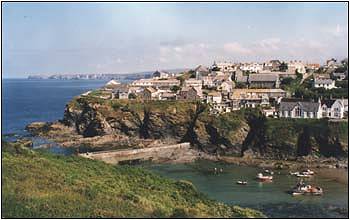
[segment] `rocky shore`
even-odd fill
[[[63,119],[56,122],[36,122],[25,127],[32,135],[44,138],[56,143],[62,147],[75,148],[77,153],[126,149],[138,149],[187,142],[191,143],[191,152],[184,152],[186,159],[169,159],[169,161],[186,162],[198,159],[206,159],[242,165],[256,166],[270,168],[293,168],[302,167],[325,168],[347,168],[348,140],[348,128],[346,122],[333,122],[325,120],[305,120],[267,119],[255,110],[245,110],[218,115],[209,115],[205,104],[194,102],[178,102],[174,101],[141,103],[136,100],[118,100],[108,101],[86,97],[77,97],[67,104]]]

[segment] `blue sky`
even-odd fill
[[[29,74],[80,73],[122,73],[187,67],[191,68],[199,64],[209,65],[214,61],[263,61],[271,59],[298,60],[323,63],[329,58],[334,57],[339,59],[347,57],[348,40],[347,3],[321,3],[314,3],[3,3],[3,45],[3,77],[24,77]]]

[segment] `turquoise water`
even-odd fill
[[[296,184],[297,178],[289,175],[287,170],[280,171],[280,175],[276,170],[274,176],[274,181],[270,183],[262,183],[255,180],[256,173],[264,171],[262,169],[251,167],[245,167],[229,164],[216,163],[209,161],[201,161],[191,164],[154,164],[142,165],[147,169],[151,170],[166,177],[178,180],[182,179],[191,181],[196,187],[200,191],[206,194],[211,198],[228,204],[254,208],[262,211],[270,217],[279,218],[303,217],[314,218],[342,218],[347,217],[348,207],[348,189],[347,184],[337,182],[332,179],[321,177],[316,175],[309,180],[308,183],[322,187],[325,192],[323,196],[304,196],[294,197],[285,192]],[[248,185],[240,185],[236,184],[236,180],[244,180],[248,181]],[[216,174],[212,171],[215,167],[224,169],[222,173]],[[344,174],[348,171],[344,169]]]

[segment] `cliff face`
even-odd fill
[[[86,137],[91,137],[99,135],[114,134],[121,134],[129,136],[137,136],[141,138],[160,139],[171,139],[179,142],[184,141],[188,141],[199,148],[207,152],[213,152],[222,150],[240,153],[241,149],[241,145],[248,133],[249,127],[242,118],[242,116],[232,113],[217,117],[209,115],[206,106],[202,104],[194,102],[159,102],[155,101],[144,103],[129,100],[127,101],[118,100],[108,101],[100,101],[85,97],[72,100],[66,107],[62,122],[66,125],[75,128],[78,133]]]
[[[219,115],[209,115],[206,105],[194,102],[162,101],[141,102],[134,100],[100,100],[89,97],[81,97],[73,100],[67,105],[62,122],[66,125],[75,128],[78,134],[88,137],[111,134],[117,134],[144,139],[160,139],[181,142],[185,141],[190,142],[199,149],[209,153],[243,155],[249,152],[255,155],[274,158],[281,158],[312,155],[317,156],[346,156],[348,149],[348,131],[346,122],[331,122],[324,120],[267,119],[255,110],[245,110]]]

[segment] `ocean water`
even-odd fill
[[[98,88],[104,85],[107,81],[95,80],[38,80],[16,79],[2,79],[2,135],[9,135],[15,134],[20,135],[26,135],[27,133],[24,129],[27,124],[37,121],[54,121],[62,118],[63,116],[65,106],[73,97],[90,90]]]

